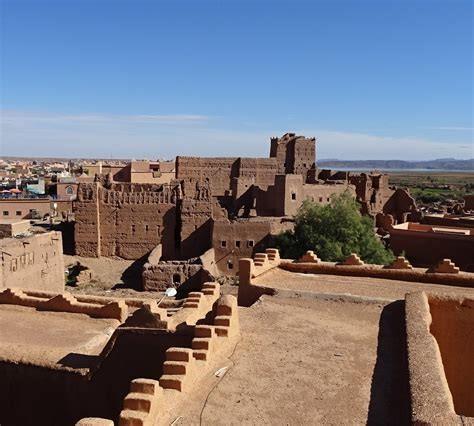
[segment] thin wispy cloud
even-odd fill
[[[153,114],[128,115],[108,114],[63,114],[43,112],[25,112],[9,110],[4,110],[0,112],[2,123],[12,125],[18,124],[23,125],[30,122],[67,124],[70,123],[128,123],[161,123],[165,124],[190,123],[206,122],[211,118],[205,115],[187,114],[153,115]]]
[[[425,129],[433,130],[452,131],[474,131],[474,127],[470,127],[450,126],[442,126],[440,127],[428,127]]]
[[[269,157],[269,137],[281,135],[289,131],[317,138],[317,158],[360,159],[391,159],[414,160],[442,158],[474,158],[474,147],[460,133],[446,141],[436,141],[420,137],[404,137],[382,136],[368,133],[346,132],[315,127],[299,128],[270,128],[261,126],[257,123],[233,122],[217,117],[196,114],[160,115],[137,114],[133,115],[93,114],[60,114],[3,110],[1,114],[0,155],[123,158],[171,158],[180,155]]]

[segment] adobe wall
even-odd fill
[[[184,261],[164,261],[154,264],[148,263],[144,265],[142,276],[142,285],[144,291],[164,291],[168,288],[176,288],[185,291],[194,291],[199,290],[203,283],[214,281],[214,278],[204,269],[202,264],[198,263],[192,263]]]
[[[10,238],[0,240],[1,259],[0,276],[0,289],[10,287],[39,290],[63,292],[65,283],[64,272],[64,264],[62,248],[62,238],[60,232],[54,231],[20,239]]]
[[[406,326],[412,419],[413,424],[425,425],[446,424],[455,425],[474,424],[473,411],[473,375],[472,360],[474,347],[466,337],[473,328],[473,300],[467,299],[435,296],[420,292],[406,294],[405,303]]]
[[[453,227],[470,228],[474,228],[474,220],[473,216],[468,216],[444,215],[424,215],[420,221],[420,223],[425,224],[443,226]]]
[[[474,271],[474,236],[468,235],[459,235],[430,232],[421,232],[414,230],[392,228],[390,231],[390,247],[397,256],[403,252],[413,265],[420,266],[425,266],[433,264],[444,258],[449,258],[460,268],[467,271]]]
[[[118,256],[128,259],[137,259],[147,254],[161,243],[163,247],[163,255],[168,258],[175,255],[176,206],[178,194],[168,186],[156,188],[152,185],[115,184],[111,189],[104,188],[98,183],[93,184],[81,184],[79,188],[78,199],[74,204],[75,220],[75,240],[76,254],[87,257],[108,256]]]
[[[338,264],[331,262],[305,263],[293,262],[287,260],[280,263],[279,267],[291,272],[301,273],[322,274],[352,276],[379,278],[389,279],[412,282],[441,284],[446,285],[452,285],[464,287],[474,287],[474,274],[465,272],[451,273],[447,273],[433,272],[429,269],[399,269],[370,264],[354,265],[348,265]]]
[[[432,295],[428,299],[432,319],[430,331],[436,339],[441,353],[445,373],[454,402],[455,411],[459,414],[474,418],[474,362],[474,340],[471,336],[474,329],[474,300],[437,297]]]
[[[394,191],[383,205],[383,209],[382,210],[384,214],[391,214],[397,223],[402,223],[407,221],[407,217],[409,213],[415,212],[416,208],[416,204],[414,198],[405,190],[400,188]],[[383,196],[379,199],[383,200]]]
[[[30,227],[30,220],[10,220],[2,221],[0,218],[0,238],[8,238],[24,233],[28,231]]]
[[[231,189],[231,179],[237,158],[225,157],[220,158],[192,157],[188,157],[176,156],[176,179],[187,181],[193,180],[203,182],[208,181],[211,186],[211,189],[214,196],[223,196]]]
[[[353,187],[346,184],[305,184],[302,176],[298,174],[288,174],[284,175],[276,175],[274,185],[269,187],[266,191],[258,190],[257,195],[256,204],[257,214],[263,216],[294,216],[302,204],[304,200],[310,200],[320,204],[329,204],[332,195],[337,195],[349,190],[352,194],[354,191]]]
[[[273,220],[248,220],[242,219],[231,221],[225,220],[215,221],[213,225],[212,244],[215,251],[216,266],[221,274],[230,275],[238,274],[239,269],[239,259],[245,257],[252,257],[254,253],[265,250],[268,246],[272,245],[273,240],[273,236],[293,227],[293,223],[283,220],[280,217]]]
[[[50,214],[51,210],[49,197],[42,199],[0,199],[0,217],[4,219],[31,219],[32,217],[31,210],[36,210],[42,218],[47,214]]]
[[[308,176],[308,172],[315,167],[316,155],[316,142],[315,138],[306,138],[302,136],[298,136],[293,133],[288,133],[279,138],[271,138],[270,157],[276,159],[277,163],[277,170],[279,174],[300,174],[303,178],[306,183]]]

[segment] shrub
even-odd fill
[[[350,193],[346,192],[338,196],[333,196],[330,203],[324,206],[308,200],[304,201],[295,217],[295,225],[294,230],[285,232],[277,236],[276,245],[280,250],[282,257],[291,258],[298,258],[308,250],[313,250],[324,261],[342,261],[352,253],[357,253],[366,263],[383,264],[388,264],[394,259],[393,253],[385,248],[374,232],[372,220],[368,217],[360,215],[359,206]]]

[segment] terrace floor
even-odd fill
[[[95,319],[83,314],[39,311],[34,308],[4,304],[0,304],[0,361],[30,364],[57,369],[75,369],[74,357],[99,355],[119,324],[119,321],[112,319]],[[81,361],[81,367],[86,366]]]
[[[474,288],[469,288],[436,284],[419,283],[366,277],[357,277],[322,274],[314,274],[294,273],[279,268],[275,268],[254,279],[254,283],[271,287],[280,290],[294,291],[316,293],[343,294],[355,296],[361,296],[369,298],[378,298],[390,300],[397,300],[404,299],[406,293],[417,291],[427,291],[431,293],[444,293],[452,295],[461,295],[474,297]]]
[[[175,425],[282,424],[409,424],[408,385],[404,349],[403,304],[398,302],[387,305],[369,303],[263,296],[262,301],[249,308],[239,308],[242,337],[230,359],[220,365],[230,367],[221,380],[211,373],[176,413]]]

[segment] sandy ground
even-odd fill
[[[426,291],[438,293],[455,294],[464,295],[474,297],[474,288],[467,288],[434,284],[419,283],[364,277],[354,277],[319,274],[311,274],[293,273],[279,268],[275,268],[260,276],[253,281],[257,284],[266,285],[278,289],[306,292],[340,294],[346,294],[371,298],[379,298],[393,300],[404,299],[406,293],[414,291]]]
[[[159,299],[163,293],[157,292],[146,292],[140,291],[141,285],[141,266],[140,262],[118,258],[108,258],[104,257],[98,258],[88,258],[77,256],[64,255],[65,267],[72,265],[78,262],[91,270],[93,274],[93,278],[91,282],[87,284],[78,286],[66,286],[66,290],[72,293],[119,297],[149,297]]]
[[[67,367],[76,368],[72,361],[75,355],[99,355],[120,322],[112,319],[95,319],[83,314],[39,311],[34,308],[0,304],[0,353],[2,358],[9,361],[60,368]],[[85,364],[80,367],[87,367]]]
[[[388,335],[392,341],[391,356],[386,357],[382,379],[377,378],[377,354],[380,350],[379,322],[392,308],[377,304],[360,304],[264,296],[263,301],[249,308],[239,308],[242,337],[230,359],[221,365],[230,367],[224,378],[207,377],[176,415],[182,417],[174,424],[189,425],[267,424],[276,425],[320,424],[329,425],[354,424],[391,424],[385,416],[392,416],[393,424],[406,424],[408,411],[405,399],[400,400],[400,395],[406,395],[406,373],[402,374],[401,358],[395,356],[398,350],[393,350],[403,331],[400,326],[401,310],[392,315],[388,325]]]

